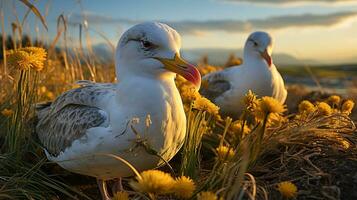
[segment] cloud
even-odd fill
[[[292,15],[276,16],[263,19],[235,20],[218,20],[196,21],[191,20],[181,21],[161,21],[168,24],[176,29],[181,33],[195,35],[198,33],[202,34],[214,31],[221,31],[233,33],[238,32],[248,32],[255,29],[268,30],[275,30],[293,27],[307,28],[310,27],[329,27],[340,24],[352,18],[357,16],[357,12],[340,12],[334,13],[320,15],[314,14]],[[142,22],[141,20],[119,19],[111,18],[87,13],[85,17],[89,24],[126,24],[130,25]],[[84,20],[78,15],[73,15],[70,19],[70,23],[79,23]]]
[[[357,0],[292,0],[294,1],[290,0],[223,0],[227,2],[242,3],[248,3],[265,4],[284,5],[291,5],[310,4],[328,4],[333,5],[338,4],[353,3],[357,3]]]
[[[323,15],[306,14],[302,15],[292,15],[272,17],[264,19],[254,19],[243,21],[239,20],[235,20],[199,21],[192,21],[170,22],[166,22],[178,30],[183,33],[193,34],[197,31],[203,32],[204,31],[214,31],[237,32],[248,32],[254,29],[265,29],[274,30],[287,28],[294,27],[299,27],[304,28],[317,26],[322,27],[330,27],[341,23],[353,17],[357,16],[357,12],[342,12],[338,13],[335,13]]]

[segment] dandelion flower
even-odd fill
[[[316,109],[314,105],[309,101],[307,100],[302,101],[299,105],[298,108],[298,109],[300,113],[311,113],[315,111]]]
[[[343,112],[341,113],[344,113],[348,115],[351,114],[352,111],[354,107],[355,103],[351,100],[346,100],[342,105],[341,111]]]
[[[45,50],[45,49],[37,47],[24,47],[26,48],[22,48],[15,50],[11,50],[6,53],[6,54],[8,61],[8,65],[11,67],[16,68],[20,70],[28,70],[31,68],[37,71],[41,71],[42,70],[44,66],[44,62],[46,59],[47,54]]]
[[[245,104],[247,110],[248,110],[252,111],[256,106],[257,102],[257,98],[255,94],[254,94],[250,89],[246,95],[245,95],[243,99],[243,103]]]
[[[129,200],[129,195],[128,193],[124,191],[119,191],[121,192],[117,192],[112,199],[113,200]]]
[[[275,113],[280,114],[284,112],[286,110],[283,104],[282,104],[276,99],[272,97],[266,96],[261,98],[261,101],[259,101],[259,106],[262,112],[263,111],[265,113]]]
[[[233,149],[226,146],[220,145],[220,146],[216,148],[217,158],[220,160],[228,160],[228,161],[232,160],[234,156],[234,152]]]
[[[171,176],[170,174],[157,170],[148,170],[141,173],[141,177],[137,177],[137,182],[135,181],[130,182],[131,187],[135,190],[141,192],[151,193],[156,194],[166,194],[172,192],[172,190],[175,185],[175,181]]]
[[[333,111],[331,107],[327,103],[323,102],[319,102],[317,105],[317,110],[318,108],[319,113],[325,116],[327,116],[331,115]]]
[[[193,194],[193,193],[196,188],[195,183],[189,178],[184,176],[180,176],[182,177],[177,178],[175,182],[173,189],[174,194],[178,197],[186,199],[190,198]]]
[[[193,108],[197,109],[198,110],[206,111],[214,116],[219,115],[219,107],[206,98],[205,97],[201,97],[201,98],[196,99],[193,104]]]
[[[5,116],[5,117],[9,117],[13,114],[13,110],[9,109],[6,109],[5,107],[5,109],[1,111],[1,114]]]
[[[297,194],[297,189],[296,185],[289,181],[285,181],[283,182],[282,182],[278,184],[278,188],[277,188],[279,192],[280,192],[283,197],[288,198],[292,198],[296,196]]]
[[[218,200],[218,198],[216,194],[212,192],[208,191],[204,191],[206,192],[200,192],[197,196],[197,200]]]
[[[16,68],[20,70],[29,70],[31,67],[31,63],[33,62],[33,58],[27,53],[23,51],[18,51],[10,50],[10,51],[6,53],[7,59],[7,64],[12,68]]]
[[[265,96],[260,99],[259,100],[256,107],[253,111],[254,111],[254,116],[255,116],[257,120],[262,120],[269,114],[276,114],[280,115],[282,113],[286,110],[283,104],[282,105],[279,101],[272,97]]]
[[[341,97],[336,95],[334,95],[330,96],[327,100],[327,102],[328,102],[335,106],[336,106],[337,104],[338,106],[341,101]]]

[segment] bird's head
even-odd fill
[[[129,74],[134,74],[142,76],[172,76],[175,74],[179,74],[199,88],[201,83],[201,77],[199,72],[194,65],[191,64],[184,60],[180,57],[181,39],[180,35],[172,28],[165,24],[156,22],[146,22],[134,26],[126,31],[122,36],[117,46],[116,55],[116,69],[119,80],[123,77]]]
[[[262,58],[267,62],[268,66],[271,66],[273,61],[272,60],[273,40],[271,36],[267,33],[258,31],[259,32],[253,32],[248,38],[246,42],[244,50],[244,54],[261,56],[260,57]]]

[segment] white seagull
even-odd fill
[[[272,59],[273,41],[272,37],[267,32],[253,32],[248,38],[245,44],[244,50],[243,63],[241,66],[235,66],[224,70],[211,73],[204,76],[202,80],[207,83],[205,87],[202,87],[200,92],[220,107],[220,111],[224,114],[236,117],[242,111],[243,107],[241,100],[248,91],[251,90],[260,97],[265,96],[271,96],[283,103],[285,102],[287,96],[287,92],[284,86],[284,82],[280,74],[273,63]]]
[[[126,160],[139,171],[155,168],[165,163],[160,157],[150,154],[146,149],[139,145],[140,141],[144,142],[157,152],[159,156],[168,161],[178,152],[183,143],[186,131],[186,119],[181,99],[174,81],[176,74],[180,74],[199,88],[201,79],[198,69],[180,58],[181,37],[175,30],[165,24],[154,22],[146,22],[134,26],[125,32],[118,43],[116,53],[116,76],[120,83],[108,84],[100,84],[87,82],[79,88],[68,91],[57,97],[53,103],[38,105],[38,116],[39,120],[36,130],[45,150],[48,159],[57,163],[62,167],[70,171],[81,174],[96,177],[104,200],[109,198],[105,184],[106,180],[124,177],[133,175],[132,170],[125,164],[105,154],[110,154],[118,156]]]

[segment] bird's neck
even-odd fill
[[[246,66],[250,68],[260,68],[269,69],[269,67],[265,60],[262,57],[259,53],[253,52],[244,52],[243,60],[244,66]]]
[[[165,74],[161,74],[156,76],[150,75],[133,75],[125,77],[122,77],[118,80],[117,89],[118,94],[117,97],[120,102],[133,101],[146,101],[162,97],[164,95],[171,95],[175,97],[179,94],[174,81],[175,77],[173,73],[169,73]],[[138,96],[143,99],[137,99]]]

